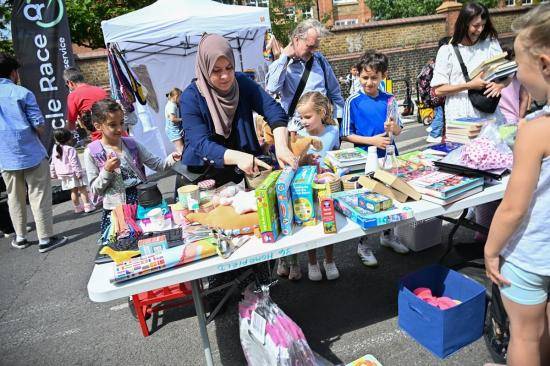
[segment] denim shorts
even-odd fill
[[[504,278],[511,282],[511,285],[505,285],[500,288],[501,294],[513,302],[523,305],[536,305],[549,301],[550,285],[550,276],[545,276],[526,271],[515,265],[507,261],[506,261],[501,268],[501,273]]]

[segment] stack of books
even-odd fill
[[[338,175],[342,175],[364,170],[368,155],[366,151],[358,147],[332,151],[327,152],[324,162],[328,166]]]
[[[482,191],[483,189],[484,179],[480,177],[468,177],[456,174],[447,173],[428,168],[406,173],[401,177],[409,183],[414,189],[422,194],[422,199],[442,205],[447,205]]]
[[[492,119],[490,118],[484,118],[468,117],[466,118],[461,118],[450,120],[446,122],[446,130],[445,137],[446,141],[456,143],[464,144],[469,142],[473,139],[477,137],[480,133],[483,126]]]
[[[472,79],[476,77],[483,72],[483,76],[482,77],[485,81],[489,82],[505,78],[509,76],[517,71],[517,65],[515,61],[510,61],[506,59],[507,55],[506,51],[499,54],[485,61],[469,73],[469,77]]]

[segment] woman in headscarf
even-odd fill
[[[198,47],[195,71],[195,78],[182,94],[180,101],[180,108],[185,136],[185,150],[183,162],[191,172],[198,173],[207,166],[214,166],[214,176],[219,184],[235,179],[235,165],[246,174],[253,175],[259,172],[259,167],[268,168],[267,164],[255,157],[262,153],[256,134],[253,119],[253,111],[263,116],[270,126],[274,134],[276,156],[281,165],[296,166],[296,159],[288,147],[287,116],[281,106],[256,83],[244,74],[235,72],[235,62],[233,52],[228,41],[220,35],[208,34],[203,36]]]

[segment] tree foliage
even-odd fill
[[[295,17],[291,17],[287,16],[287,11],[285,5],[287,1],[281,0],[269,0],[269,7],[272,30],[277,40],[284,46],[290,42],[290,34],[299,22],[304,19],[303,10],[312,8],[313,0],[299,0],[293,1],[295,12]]]
[[[366,4],[372,10],[374,20],[381,20],[401,18],[420,16],[427,15],[432,15],[436,13],[436,9],[441,5],[441,0],[365,0]],[[478,0],[478,2],[483,4],[489,8],[495,7],[499,0]],[[459,2],[466,2],[463,0],[459,0]]]
[[[11,17],[11,8],[12,6],[11,1],[4,1],[0,0],[0,52],[13,53],[13,49],[11,40],[5,35],[8,33],[9,22]]]

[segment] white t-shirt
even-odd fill
[[[179,109],[177,104],[172,101],[168,100],[165,107],[165,116],[167,120],[170,120],[170,114],[173,114],[177,117],[175,118],[179,118]]]
[[[437,54],[433,76],[431,83],[432,87],[446,84],[455,85],[466,83],[457,57],[453,49],[453,46],[449,44],[441,47]],[[499,42],[495,39],[487,39],[470,46],[457,45],[457,46],[468,72],[474,69],[486,60],[502,52]],[[445,114],[446,120],[450,120],[463,117],[485,117],[490,115],[479,111],[473,107],[468,97],[468,91],[463,91],[456,94],[448,95],[445,102]],[[500,113],[498,108],[496,113]]]

